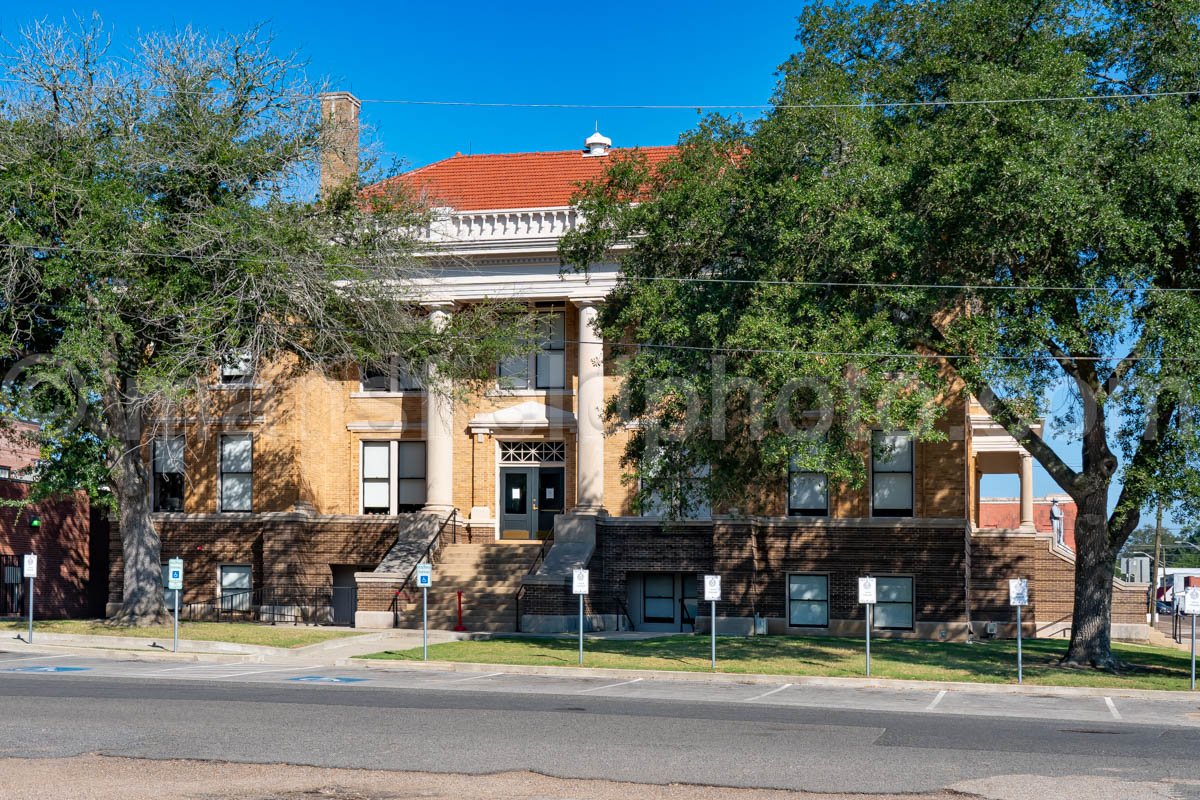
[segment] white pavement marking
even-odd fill
[[[925,711],[933,711],[941,701],[947,694],[947,690],[940,690],[933,700],[926,706]]]
[[[792,686],[794,684],[786,683],[771,690],[747,699],[743,702],[749,702],[756,701],[780,692]]]
[[[644,679],[641,678],[638,678],[630,680],[616,683],[592,688],[579,691],[577,694],[581,694],[608,689],[640,682]]]
[[[487,674],[473,676],[446,681],[444,683],[454,683],[463,682],[498,676],[506,674],[502,672],[496,672]]]
[[[75,654],[69,654],[50,656],[40,656],[35,654],[12,659],[0,660],[0,663],[10,663],[33,660],[50,660],[70,657]]]
[[[227,675],[215,675],[207,677],[214,679],[243,677],[251,675],[270,673],[277,672],[318,669],[320,667],[309,665],[304,665],[296,667],[263,669],[250,671],[235,672]]]
[[[1105,696],[1104,699],[1107,706],[1113,717],[1117,720],[1121,720],[1122,716],[1116,707],[1111,697]]]

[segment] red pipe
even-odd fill
[[[457,632],[461,632],[466,630],[462,621],[462,592],[460,589],[457,593],[457,624],[453,630]]]

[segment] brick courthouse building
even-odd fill
[[[497,297],[524,299],[544,316],[542,350],[498,365],[494,384],[464,399],[430,390],[400,365],[376,375],[351,367],[339,380],[316,376],[273,382],[271,368],[226,370],[205,418],[172,419],[173,430],[147,443],[164,558],[181,555],[187,563],[184,603],[242,603],[249,610],[299,608],[315,620],[355,621],[360,627],[410,626],[418,619],[410,572],[431,541],[435,572],[431,620],[449,628],[460,590],[467,629],[566,630],[575,623],[569,571],[582,563],[592,571],[587,623],[595,629],[702,630],[709,624],[704,603],[697,603],[697,575],[723,574],[725,600],[718,605],[718,629],[738,632],[807,633],[860,633],[865,619],[854,595],[856,577],[873,573],[880,581],[877,625],[890,634],[960,639],[996,621],[1000,635],[1011,632],[1006,580],[1020,575],[1031,578],[1030,632],[1057,636],[1070,625],[1073,556],[1034,527],[1031,457],[974,403],[951,399],[941,423],[946,442],[914,443],[902,432],[874,432],[892,446],[887,459],[871,459],[867,487],[845,490],[812,473],[781,476],[755,515],[734,518],[697,512],[694,519],[675,521],[632,514],[634,487],[622,479],[621,456],[630,431],[607,428],[600,412],[619,380],[593,327],[598,308],[617,280],[615,264],[597,264],[587,276],[561,273],[556,244],[579,219],[569,200],[580,182],[599,175],[616,151],[598,132],[579,151],[455,156],[398,177],[439,211],[423,236],[430,253],[422,300],[435,320],[470,302]],[[979,479],[990,472],[1019,474],[1023,492],[1016,526],[984,529],[979,526]],[[356,161],[358,101],[346,93],[324,95],[323,111],[342,125],[344,150],[323,166],[322,181],[337,181]],[[1146,638],[1145,586],[1115,585],[1114,635]],[[112,600],[119,601],[121,573],[119,538],[113,535]],[[642,149],[651,165],[670,157],[673,148]]]

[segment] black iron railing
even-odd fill
[[[180,605],[180,619],[186,621],[208,621],[225,622],[246,621],[273,624],[353,624],[357,587],[335,587],[331,590],[307,591],[303,590],[251,589],[224,590],[220,595],[210,600],[188,602]]]
[[[534,575],[543,563],[547,554],[553,545],[553,530],[542,542],[537,554],[526,575]],[[521,632],[521,601],[527,589],[527,585],[523,583],[514,594],[515,631]]]

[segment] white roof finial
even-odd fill
[[[597,119],[594,133],[585,140],[585,156],[602,156],[607,155],[612,145],[612,140],[599,132],[598,123]]]

